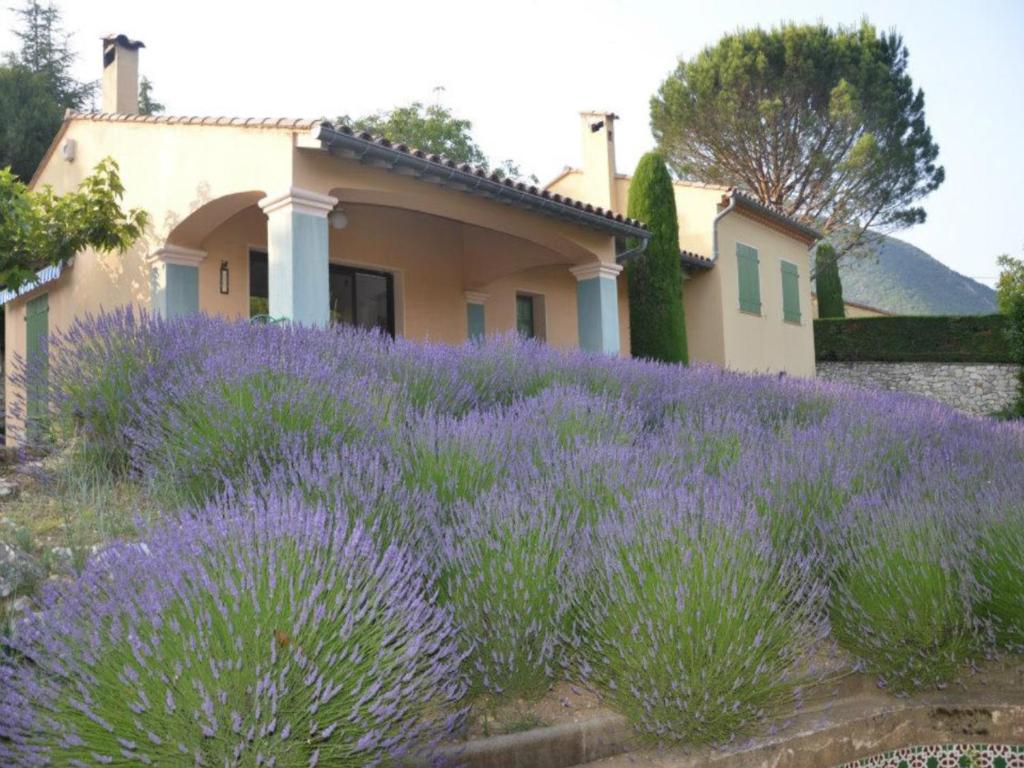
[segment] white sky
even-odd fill
[[[80,57],[76,74],[82,79],[98,79],[101,66],[100,34],[118,31],[146,42],[140,68],[154,83],[154,95],[172,114],[293,117],[356,115],[417,100],[432,101],[435,87],[443,86],[442,99],[459,115],[473,120],[476,140],[495,161],[511,158],[544,181],[580,159],[577,112],[586,109],[610,110],[620,115],[617,137],[619,170],[628,172],[651,143],[647,102],[679,57],[688,57],[740,26],[769,25],[784,20],[856,23],[865,15],[880,28],[900,30],[910,50],[910,74],[926,94],[926,113],[947,171],[947,183],[926,200],[929,222],[898,234],[958,271],[991,283],[998,253],[1024,254],[1024,0],[855,0],[788,0],[672,1],[560,0],[389,2],[332,0],[275,2],[218,0],[57,0]],[[0,9],[0,51],[14,49],[12,12]]]

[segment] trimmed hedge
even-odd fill
[[[981,316],[905,316],[833,319],[818,319],[814,321],[815,350],[817,361],[936,362],[967,363],[1016,363],[1005,333],[1006,316],[996,314]]]

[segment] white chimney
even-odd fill
[[[616,209],[616,177],[614,131],[614,126],[617,116],[609,112],[581,112],[581,126],[583,145],[583,171],[587,196],[585,201],[609,209]]]
[[[138,50],[145,45],[140,41],[134,41],[122,34],[112,35],[102,37],[103,45],[102,111],[106,113],[129,114],[139,114],[139,99]]]

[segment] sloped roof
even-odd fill
[[[266,118],[247,118],[220,116],[175,116],[81,112],[67,110],[61,130],[55,138],[40,165],[40,170],[52,154],[71,120],[100,122],[171,125],[217,126],[250,129],[308,131],[328,150],[345,143],[347,152],[361,159],[371,155],[387,155],[389,170],[403,164],[417,165],[416,176],[442,178],[447,185],[457,187],[468,193],[497,198],[526,209],[570,220],[618,235],[645,238],[649,237],[646,225],[619,213],[507,177],[479,166],[462,163],[369,133],[356,131],[349,126],[318,119]]]
[[[714,265],[714,260],[708,257],[686,250],[680,250],[680,257],[681,265],[685,267],[701,269],[711,269]]]
[[[497,172],[473,164],[462,163],[369,133],[356,131],[347,125],[323,121],[313,128],[312,135],[326,147],[339,150],[361,160],[378,160],[390,165],[391,169],[401,166],[412,169],[416,174],[434,178],[468,193],[500,198],[507,202],[529,209],[564,218],[571,218],[590,226],[627,236],[646,238],[650,236],[644,223],[616,212],[559,194],[538,186],[502,176]]]

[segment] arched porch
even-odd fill
[[[286,194],[269,196],[260,191],[242,192],[213,200],[192,213],[172,230],[158,254],[153,306],[168,317],[198,311],[241,319],[262,312],[310,325],[337,321],[381,326],[401,337],[456,343],[479,335],[519,330],[561,347],[582,347],[612,354],[629,351],[625,289],[617,287],[618,266],[602,263],[597,254],[545,223],[534,231],[501,221],[501,206],[494,226],[454,211],[433,210],[421,200],[333,187],[327,195],[292,188]]]

